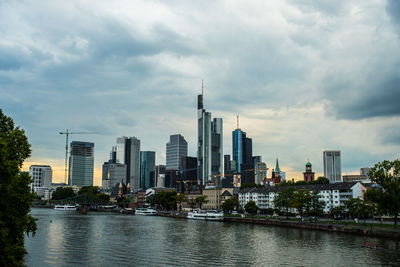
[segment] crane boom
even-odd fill
[[[74,134],[97,134],[94,132],[69,132],[68,128],[65,132],[60,132],[58,133],[62,135],[64,134],[66,135],[65,158],[65,183],[68,184],[68,180],[67,179],[68,175],[67,171],[68,159],[68,145],[69,135]]]

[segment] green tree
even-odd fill
[[[320,197],[318,192],[317,191],[313,191],[310,196],[310,204],[307,212],[311,215],[315,216],[319,216],[324,213],[323,212],[325,205],[325,201],[320,200]]]
[[[240,189],[251,188],[255,188],[262,187],[264,186],[260,184],[250,183],[243,183],[245,184],[241,185]]]
[[[228,213],[236,209],[238,212],[239,208],[239,202],[237,196],[234,196],[224,201],[224,203],[222,203],[221,207],[224,212],[224,213]]]
[[[52,194],[52,200],[60,200],[70,198],[75,196],[75,194],[72,188],[70,187],[57,187],[55,191]]]
[[[344,217],[345,209],[345,207],[343,206],[338,206],[334,207],[331,207],[330,212],[330,213],[334,219],[340,219]]]
[[[303,218],[304,212],[310,209],[311,197],[309,190],[305,189],[300,189],[293,193],[293,199],[291,202],[292,207],[297,209],[297,210],[300,214],[302,220]]]
[[[288,219],[289,215],[289,211],[292,206],[292,202],[295,189],[294,187],[287,187],[279,192],[277,195],[274,200],[274,204],[277,209],[282,210],[282,209],[285,210],[286,214],[286,218]]]
[[[98,186],[84,186],[80,188],[78,192],[78,195],[81,195],[86,194],[90,196],[95,197],[99,192],[100,194],[100,190]]]
[[[398,222],[398,217],[400,210],[400,159],[395,160],[391,161],[386,160],[382,162],[377,163],[370,171],[368,175],[375,182],[381,187],[377,188],[372,188],[367,191],[372,190],[367,195],[373,202],[377,204],[379,211],[384,214],[388,214],[394,217],[394,227],[397,228]]]
[[[196,206],[197,204],[195,199],[191,198],[187,200],[189,201],[187,202],[191,209],[193,212],[193,210]]]
[[[179,194],[175,196],[175,198],[179,208],[180,211],[182,207],[182,205],[183,203],[188,201],[187,195],[183,194]]]
[[[102,201],[103,202],[109,202],[110,200],[110,196],[108,194],[102,193],[97,193],[96,196],[97,199]]]
[[[157,193],[151,197],[150,201],[151,205],[157,208],[160,208],[164,210],[175,210],[176,208],[176,202],[177,204],[176,197],[177,193],[173,191],[163,191]]]
[[[32,201],[32,194],[29,186],[31,179],[28,173],[24,172],[20,172],[24,160],[30,156],[31,151],[29,142],[23,130],[14,126],[13,120],[4,114],[0,108],[0,266],[23,266],[23,258],[26,253],[24,246],[24,237],[25,233],[29,235],[30,233],[34,235],[37,228],[36,223],[36,219],[29,215],[30,208]]]
[[[358,198],[350,198],[344,203],[347,210],[351,217],[352,218],[357,218],[360,216],[360,212],[361,208],[362,200]]]
[[[249,201],[245,206],[245,211],[250,214],[253,215],[255,215],[257,212],[259,208],[257,207],[259,206],[257,206],[255,201]]]
[[[205,204],[209,202],[209,200],[207,200],[207,196],[206,195],[202,195],[202,196],[195,197],[197,198],[195,200],[200,209],[202,209],[203,204]]]

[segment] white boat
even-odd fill
[[[224,215],[223,212],[209,211],[192,211],[194,212],[189,212],[187,216],[188,219],[200,220],[217,221],[221,221],[224,219]]]
[[[144,216],[156,215],[156,210],[149,208],[137,208],[135,211],[135,215],[146,215]]]
[[[60,210],[75,211],[76,209],[76,205],[74,204],[65,204],[63,205],[55,205],[54,209],[56,210]]]

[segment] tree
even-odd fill
[[[191,209],[193,212],[193,210],[196,206],[197,204],[195,199],[191,198],[187,200],[189,201],[187,202]]]
[[[177,203],[179,207],[179,209],[180,211],[183,203],[183,202],[187,202],[188,200],[187,196],[184,194],[178,194],[180,195],[176,195],[175,198]]]
[[[293,196],[295,188],[293,187],[287,187],[278,193],[274,200],[274,204],[276,208],[280,210],[283,209],[286,211],[286,217],[288,220],[289,214],[289,210],[292,206],[291,203],[292,205]]]
[[[237,196],[234,196],[224,201],[224,203],[222,203],[221,207],[224,212],[224,213],[228,213],[236,209],[237,210],[239,210],[239,202]]]
[[[310,203],[307,213],[314,216],[319,216],[324,213],[323,212],[325,205],[325,201],[320,200],[319,194],[317,191],[313,191],[311,194],[310,199]]]
[[[251,188],[257,188],[262,187],[264,186],[260,184],[250,183],[245,183],[241,185],[240,189]]]
[[[308,189],[299,189],[298,191],[294,192],[293,196],[293,200],[291,202],[292,207],[298,209],[296,210],[300,213],[301,219],[303,219],[303,215],[306,210],[309,210],[310,205],[311,201],[311,195]]]
[[[360,214],[360,208],[362,200],[358,198],[350,198],[344,203],[347,210],[351,217],[352,218],[358,218]]]
[[[86,194],[90,196],[95,197],[99,192],[100,194],[100,190],[98,186],[84,186],[80,188],[78,192],[78,195],[81,195]]]
[[[249,201],[245,206],[245,211],[250,214],[253,215],[255,215],[257,212],[259,208],[257,207],[259,206],[257,206],[255,201]]]
[[[35,234],[37,228],[35,220],[29,213],[32,200],[32,194],[29,186],[31,179],[27,172],[20,173],[24,160],[30,156],[31,152],[30,145],[24,131],[18,127],[15,127],[12,119],[3,114],[0,108],[0,266],[23,266],[23,258],[26,253],[24,246],[24,234]]]
[[[163,191],[157,193],[150,198],[150,201],[151,205],[165,210],[175,210],[176,208],[176,202],[177,204],[176,197],[177,193],[173,191]]]
[[[334,207],[331,207],[330,212],[330,213],[334,219],[339,219],[339,220],[344,217],[345,207],[343,206],[338,206]]]
[[[202,196],[195,197],[197,198],[195,200],[200,209],[201,209],[203,204],[205,204],[209,202],[209,200],[207,200],[207,196],[206,195],[202,195]]]
[[[57,187],[55,191],[52,194],[52,200],[60,200],[70,198],[75,196],[75,194],[72,188],[70,187]]]
[[[378,205],[378,209],[383,213],[389,214],[394,217],[394,227],[397,228],[398,222],[398,217],[400,210],[400,159],[395,160],[391,161],[386,160],[382,162],[377,163],[370,171],[368,175],[375,182],[381,187],[377,188],[372,188],[367,191],[367,196],[375,203]]]

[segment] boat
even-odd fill
[[[55,205],[54,208],[56,210],[72,211],[75,211],[77,206],[78,205],[72,204],[62,204],[64,205],[57,204],[59,205]]]
[[[370,244],[365,244],[367,245],[361,245],[361,248],[365,248],[378,250],[382,250],[382,247],[380,247],[374,246]]]
[[[135,211],[135,215],[140,215],[149,216],[154,215],[152,216],[156,215],[156,210],[155,210],[151,208],[137,208]]]
[[[196,211],[198,210],[191,212],[188,213],[187,218],[190,219],[198,220],[217,221],[221,221],[224,219],[224,215],[223,212],[209,211]]]

